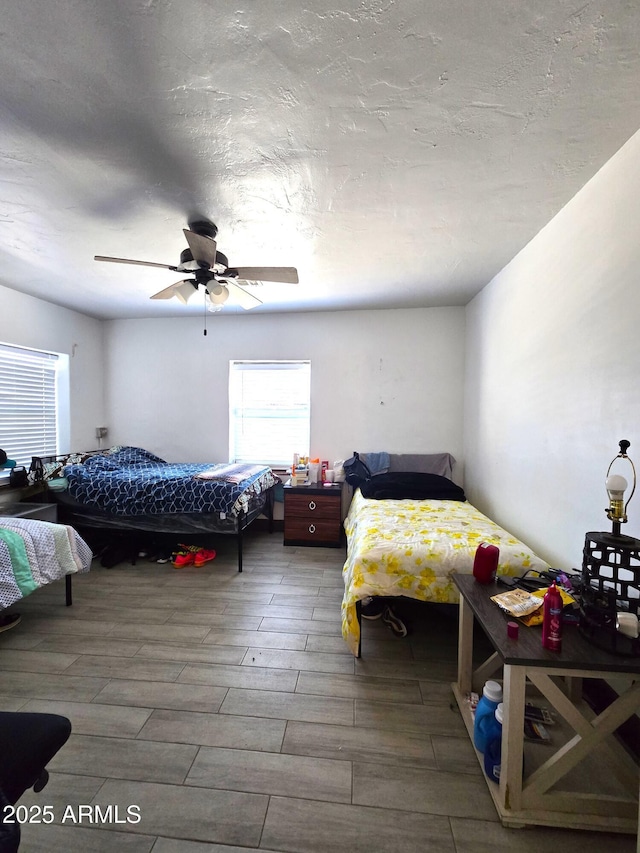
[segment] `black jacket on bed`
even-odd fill
[[[364,498],[375,499],[415,499],[419,500],[432,499],[466,501],[463,489],[445,477],[434,474],[410,472],[390,472],[373,476],[359,487]]]

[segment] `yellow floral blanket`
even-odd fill
[[[360,635],[355,606],[357,601],[372,596],[404,596],[421,600],[443,603],[458,603],[458,593],[451,575],[458,573],[472,573],[476,548],[482,541],[496,545],[500,551],[498,574],[519,575],[528,570],[547,570],[549,566],[524,544],[488,518],[468,502],[441,500],[381,500],[365,499],[357,488],[344,523],[348,543],[347,557],[343,570],[345,589],[342,605],[342,634],[351,651],[357,656]]]

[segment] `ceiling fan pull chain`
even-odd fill
[[[207,330],[206,326],[207,320],[207,306],[206,302],[207,298],[206,290],[205,290],[203,299],[204,321],[204,333],[203,331],[204,336],[207,336]]]

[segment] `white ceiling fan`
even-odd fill
[[[165,264],[96,255],[94,259],[98,261],[157,267],[183,273],[190,273],[194,277],[181,280],[149,297],[153,299],[168,299],[175,296],[184,304],[203,286],[212,310],[220,310],[231,294],[241,307],[248,310],[263,302],[244,288],[254,283],[267,282],[299,283],[297,271],[294,267],[230,267],[226,256],[218,251],[215,239],[218,230],[214,223],[205,220],[189,222],[189,229],[183,229],[189,248],[182,251],[179,264],[175,266]]]

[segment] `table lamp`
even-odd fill
[[[638,636],[640,609],[640,540],[621,533],[621,524],[627,523],[627,507],[635,491],[636,481],[635,466],[627,454],[630,442],[622,439],[619,443],[620,450],[608,467],[605,483],[610,505],[604,510],[612,525],[611,532],[588,532],[585,537],[582,568],[582,599],[580,609],[580,629],[584,636],[596,645],[614,654],[640,656],[640,640]],[[619,467],[618,459],[629,465],[632,473],[633,485],[626,503],[624,496],[629,483],[620,473],[612,473],[613,466]]]

